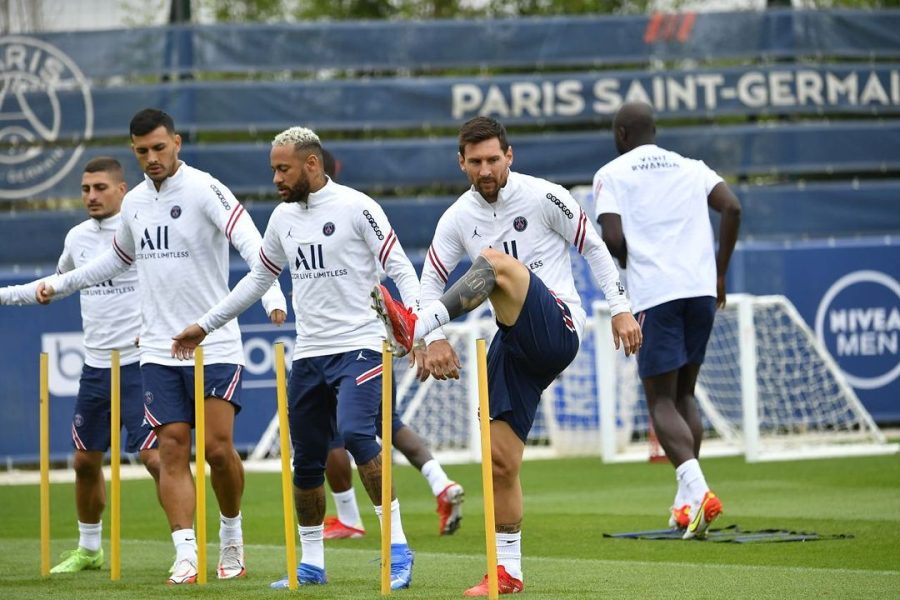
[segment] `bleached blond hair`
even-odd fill
[[[287,146],[292,145],[298,150],[305,147],[317,146],[321,148],[321,141],[317,134],[311,129],[299,126],[295,126],[287,129],[276,135],[272,142],[272,146]]]

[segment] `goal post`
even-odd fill
[[[731,294],[726,309],[718,311],[695,393],[704,423],[705,437],[702,454],[744,454],[747,462],[892,453],[897,452],[899,446],[886,443],[885,438],[830,355],[788,299],[783,296],[758,296]],[[643,393],[635,406],[623,406],[622,399],[628,388],[640,388],[640,382],[627,360],[619,354],[612,359],[598,355],[597,377],[611,372],[617,391],[616,395],[600,394],[603,414],[620,426],[624,418],[630,420],[629,430],[633,432],[626,444],[604,443],[604,461],[624,460],[643,443],[649,422]],[[599,301],[593,305],[598,332],[610,328],[608,307]]]
[[[703,456],[744,454],[748,461],[808,458],[897,452],[898,445],[889,445],[830,355],[786,297],[731,294],[726,309],[718,311],[695,393],[704,424]],[[650,457],[649,418],[635,358],[614,349],[608,308],[604,302],[593,302],[576,358],[544,393],[526,448],[525,458],[580,455],[601,457],[606,462],[646,460]],[[462,364],[459,380],[419,382],[403,358],[398,360],[395,371],[398,414],[428,443],[434,455],[444,463],[476,462],[480,460],[475,340],[482,337],[490,341],[497,328],[486,309],[443,327]],[[254,459],[277,456],[277,422],[272,423],[252,453]]]

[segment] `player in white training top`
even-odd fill
[[[176,550],[176,559],[168,582],[174,584],[196,582],[196,538],[193,530],[195,491],[190,466],[192,425],[194,421],[193,369],[170,356],[170,334],[192,322],[228,294],[229,241],[251,266],[257,262],[261,236],[244,209],[225,186],[209,174],[190,167],[177,158],[182,142],[169,115],[154,108],[139,111],[131,121],[130,132],[134,152],[146,178],[125,196],[121,219],[109,250],[87,265],[52,279],[38,290],[42,300],[108,280],[136,264],[140,284],[141,330],[141,370],[144,388],[145,417],[157,433],[160,449],[160,491]],[[243,466],[233,444],[233,422],[239,409],[240,376],[244,360],[240,334],[235,322],[212,334],[205,347],[206,427],[206,457],[211,470],[211,482],[220,507],[220,559],[216,574],[223,580],[245,575],[240,507],[244,484]],[[273,322],[281,324],[286,316],[286,302],[278,287],[271,287],[262,301]]]
[[[120,351],[121,415],[127,434],[125,450],[130,453],[136,452],[158,486],[159,458],[156,435],[143,418],[143,397],[137,343],[140,324],[137,272],[131,267],[120,276],[81,291],[80,303],[84,337],[84,364],[74,407],[71,434],[74,446],[75,496],[79,535],[78,548],[64,554],[64,560],[52,569],[50,573],[68,573],[101,568],[103,564],[102,533],[102,515],[106,502],[105,480],[102,469],[104,453],[109,449],[111,397],[110,388],[111,350]],[[57,274],[77,268],[108,248],[121,218],[119,210],[127,188],[121,164],[112,157],[96,157],[85,165],[81,183],[82,197],[89,219],[73,227],[66,236],[57,267]],[[37,280],[29,284],[0,288],[0,305],[32,305],[36,303]]]
[[[413,428],[404,423],[395,410],[393,414],[392,436],[393,444],[424,477],[436,499],[440,535],[451,535],[460,527],[462,516],[462,503],[464,499],[464,490],[462,486],[448,477],[439,461],[433,456],[425,442]],[[331,490],[337,514],[325,516],[324,539],[360,538],[366,535],[352,483],[352,464],[341,435],[335,435],[330,444],[325,473],[326,480]],[[339,164],[328,150],[323,148],[323,169],[330,179],[338,181]],[[375,257],[376,266],[381,274],[380,264]]]
[[[645,341],[637,360],[655,433],[676,471],[678,489],[670,514],[669,526],[684,529],[684,539],[705,536],[708,526],[722,511],[721,501],[710,491],[698,461],[703,429],[693,393],[713,324],[716,307],[726,306],[725,277],[738,234],[741,206],[725,182],[701,161],[687,158],[655,145],[655,122],[650,105],[637,102],[622,105],[613,122],[615,144],[620,156],[601,168],[593,178],[594,208],[604,241],[625,270],[625,275]],[[719,247],[717,255],[707,207],[721,213]]]
[[[274,137],[270,156],[274,182],[283,202],[274,209],[264,236],[259,262],[225,299],[174,338],[171,355],[187,359],[207,334],[212,336],[254,302],[267,289],[286,265],[291,273],[297,334],[288,391],[290,428],[294,452],[294,496],[298,515],[302,557],[296,575],[302,585],[326,583],[323,536],[325,510],[324,477],[326,457],[334,433],[339,433],[356,462],[361,479],[380,519],[382,450],[376,439],[380,422],[383,328],[360,289],[369,289],[379,281],[379,268],[386,272],[409,303],[416,303],[420,286],[414,271],[381,207],[367,195],[332,181],[324,173],[322,149],[318,136],[307,128],[293,127]],[[413,561],[402,526],[397,498],[391,503],[391,589],[407,588],[411,580]],[[290,574],[271,587],[287,588]]]
[[[616,348],[623,342],[626,354],[638,351],[642,339],[610,254],[568,190],[545,180],[509,171],[514,157],[503,126],[493,118],[477,117],[464,124],[459,135],[459,166],[473,186],[445,212],[438,224],[422,275],[422,309],[417,315],[398,304],[380,286],[373,291],[376,308],[400,354],[412,350],[423,338],[429,342],[424,360],[425,369],[437,378],[458,377],[459,361],[452,348],[439,332],[439,327],[489,299],[499,327],[488,352],[488,373],[499,587],[501,594],[523,591],[521,556],[522,489],[519,477],[525,441],[533,423],[542,392],[575,358],[586,318],[574,285],[568,248],[571,244],[587,259],[610,304]],[[472,261],[472,267],[444,293],[449,275],[463,257]],[[487,596],[487,575],[482,582],[464,592],[466,596]]]

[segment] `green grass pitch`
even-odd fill
[[[851,533],[853,539],[806,542],[752,544],[604,539],[601,533],[663,528],[675,485],[672,467],[658,464],[602,465],[598,458],[525,462],[523,473],[526,508],[523,539],[526,600],[620,598],[825,598],[900,598],[900,456],[881,457],[747,464],[740,458],[703,460],[705,474],[723,501],[725,512],[715,526],[737,523],[744,529],[783,528],[828,534]],[[109,582],[108,551],[105,569],[42,579],[39,574],[39,496],[37,486],[0,486],[0,502],[4,516],[0,530],[0,599],[125,598],[136,600],[166,597],[276,598],[287,593],[268,590],[268,583],[284,573],[283,528],[279,474],[250,473],[247,478],[243,512],[249,576],[245,580],[221,582],[214,578],[218,533],[214,498],[209,490],[209,584],[168,589],[163,582],[175,553],[150,480],[122,482],[122,580]],[[446,468],[467,490],[463,526],[454,536],[439,538],[433,498],[420,475],[407,466],[394,468],[405,530],[417,554],[412,589],[393,593],[392,597],[412,599],[460,599],[465,588],[477,582],[485,571],[483,517],[479,464]],[[377,521],[357,482],[356,487],[368,535],[362,539],[326,543],[328,586],[300,588],[304,598],[379,599]],[[51,488],[52,560],[77,544],[72,484],[54,484]],[[108,538],[109,524],[105,517],[104,534]]]

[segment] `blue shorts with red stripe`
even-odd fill
[[[716,298],[708,296],[672,300],[639,312],[636,317],[642,329],[643,342],[637,357],[639,376],[643,379],[676,370],[688,364],[703,364],[706,348],[713,326],[716,309]]]
[[[105,452],[110,448],[111,368],[97,368],[84,365],[75,404],[72,426],[72,437],[75,448],[80,450]],[[120,379],[121,421],[127,433],[124,449],[130,453],[157,447],[156,435],[144,419],[144,408],[142,390],[142,379],[139,363],[134,363],[120,367]]]
[[[381,445],[376,441],[377,425],[381,411],[382,359],[381,353],[366,348],[343,353],[298,359],[293,362],[288,387],[290,432],[294,451],[294,484],[301,489],[313,489],[323,484],[326,458],[332,441],[336,435],[340,437],[357,464],[365,464],[381,453]]]
[[[195,416],[194,407],[194,366],[172,366],[147,363],[141,366],[144,392],[144,413],[147,420],[153,428],[173,422],[185,422],[193,425]],[[204,383],[205,397],[216,397],[230,402],[234,407],[236,415],[241,409],[240,398],[242,365],[221,363],[204,366]]]
[[[531,273],[527,294],[520,314],[515,324],[509,327],[499,324],[499,330],[492,340],[487,358],[490,411],[491,418],[506,421],[524,443],[532,427],[542,392],[574,359],[580,345],[568,306],[554,295],[537,276]]]

